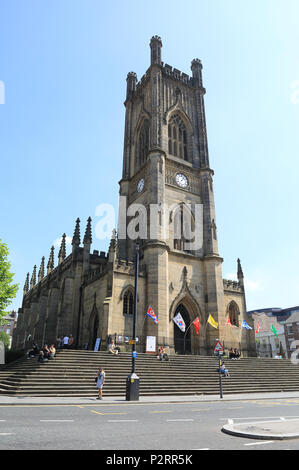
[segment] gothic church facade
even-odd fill
[[[139,82],[134,72],[128,73],[125,106],[126,110],[122,178],[120,182],[120,218],[118,230],[113,233],[108,252],[91,251],[92,235],[91,218],[88,219],[82,245],[80,233],[80,219],[77,220],[72,242],[72,253],[66,257],[64,233],[58,257],[58,265],[54,267],[54,250],[52,246],[46,274],[43,257],[37,278],[36,265],[30,281],[28,273],[24,288],[23,305],[19,310],[17,328],[14,335],[12,347],[16,349],[26,348],[29,336],[40,344],[56,342],[56,337],[70,333],[75,337],[76,347],[93,349],[97,338],[101,338],[101,349],[106,350],[108,336],[112,335],[122,350],[128,350],[133,327],[134,263],[136,240],[123,235],[132,219],[125,210],[133,204],[144,207],[148,226],[151,222],[157,227],[155,237],[139,236],[140,254],[140,266],[138,282],[137,351],[145,351],[147,336],[156,337],[156,345],[164,344],[170,353],[211,354],[217,338],[227,347],[238,347],[247,355],[255,355],[254,330],[247,330],[241,327],[243,319],[252,327],[252,319],[247,315],[243,273],[239,259],[237,266],[237,281],[224,280],[222,276],[222,259],[218,252],[218,246],[213,184],[213,171],[210,167],[204,105],[205,91],[202,80],[202,65],[199,59],[192,60],[190,76],[162,62],[161,57],[162,43],[160,37],[154,36],[150,42],[150,66]],[[188,248],[184,236],[175,236],[175,225],[181,218],[185,207],[192,213],[196,205],[202,208],[201,226],[202,244],[194,250]],[[149,215],[151,206],[177,208],[167,214],[171,237],[164,238],[161,226],[161,212],[157,211]],[[172,320],[180,312],[187,326],[184,334]],[[159,319],[158,325],[145,314],[150,304]],[[198,334],[191,324],[198,316],[201,326]],[[213,328],[207,321],[211,313],[219,328]]]

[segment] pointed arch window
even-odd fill
[[[141,167],[145,162],[148,154],[149,148],[149,135],[150,127],[149,120],[145,119],[139,134],[138,146],[139,160],[139,167]]]
[[[195,226],[193,214],[190,212],[184,204],[181,204],[179,208],[175,213],[174,218],[174,249],[189,252],[191,251],[187,247],[190,242],[194,241],[194,234]]]
[[[240,315],[239,309],[237,305],[233,300],[229,305],[228,308],[228,314],[231,324],[231,325],[239,327],[239,313]]]
[[[168,152],[172,155],[183,159],[188,161],[187,140],[187,132],[186,127],[183,121],[179,115],[175,113],[170,119],[168,125]]]
[[[133,315],[134,309],[134,301],[133,294],[131,290],[127,290],[124,295],[123,298],[123,315]]]

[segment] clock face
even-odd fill
[[[180,173],[178,173],[175,178],[175,180],[179,187],[186,188],[188,185],[189,184],[188,179],[184,174]]]
[[[144,178],[143,178],[138,182],[137,186],[137,190],[140,194],[141,193],[144,187]]]

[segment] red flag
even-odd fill
[[[193,324],[196,330],[196,333],[199,334],[199,330],[201,326],[200,324],[199,317],[197,317],[193,322]]]
[[[256,334],[258,334],[259,333],[261,328],[260,329],[259,322],[257,322],[256,329]]]

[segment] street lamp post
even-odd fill
[[[133,323],[132,352],[132,365],[131,374],[127,377],[126,390],[126,401],[139,401],[139,378],[135,372],[135,363],[137,355],[136,348],[136,328],[137,314],[138,292],[138,286],[139,264],[139,245],[137,242],[136,246],[135,267],[135,280],[134,303]]]

